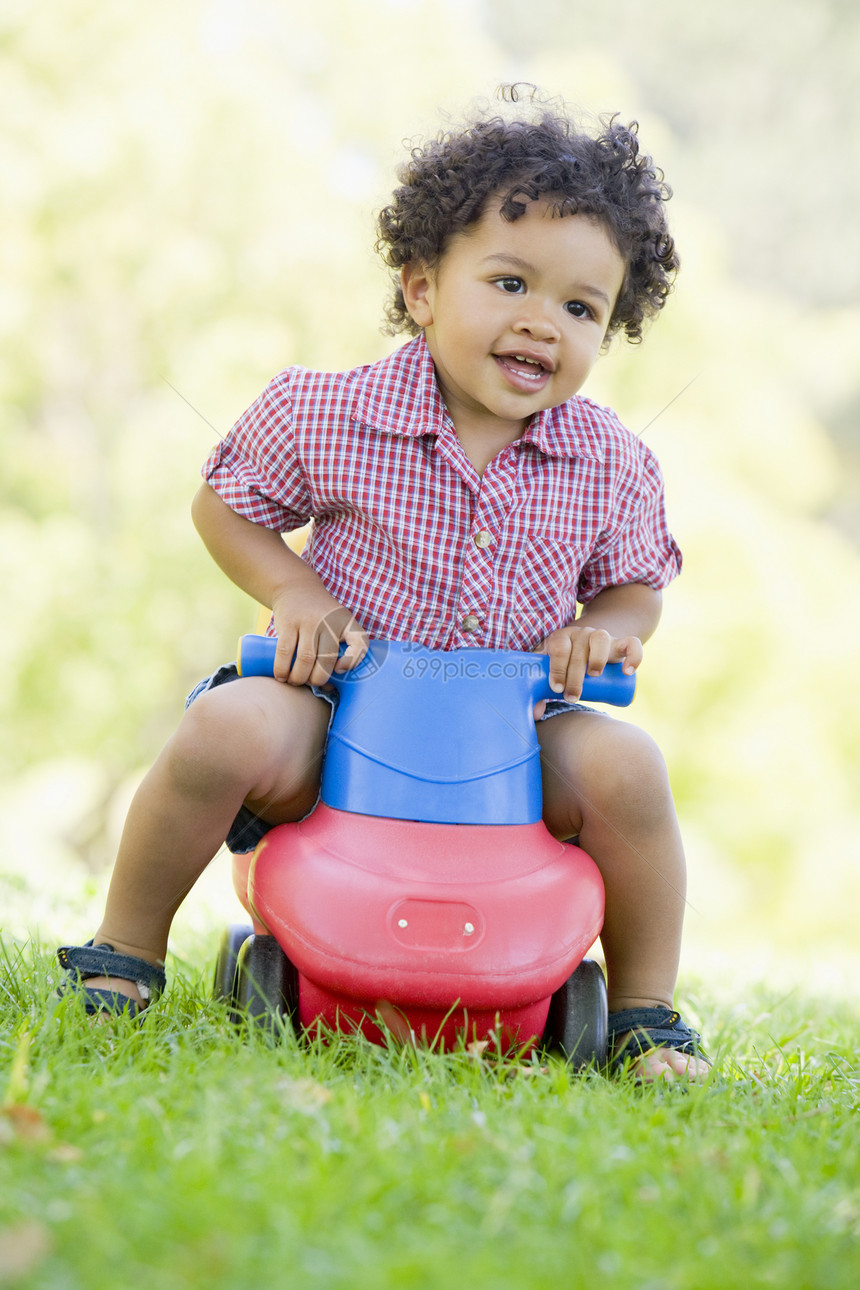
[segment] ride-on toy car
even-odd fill
[[[376,643],[355,670],[330,678],[340,694],[323,765],[320,803],[303,821],[273,827],[250,856],[234,856],[234,887],[253,924],[231,927],[224,935],[216,966],[215,992],[240,1014],[288,1016],[300,1034],[319,1026],[360,1031],[379,1043],[387,1033],[449,1048],[461,1037],[525,1051],[536,1043],[560,1049],[574,1067],[605,1060],[607,1036],[606,988],[600,965],[584,957],[602,929],[604,892],[596,864],[578,846],[553,839],[542,822],[540,761],[532,708],[540,700],[555,697],[549,687],[546,655],[475,649],[440,651],[406,642]],[[600,677],[586,678],[583,699],[625,706],[633,699],[635,679],[611,664]],[[248,635],[240,643],[240,675],[272,675],[276,639]]]

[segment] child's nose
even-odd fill
[[[515,328],[519,334],[532,336],[535,340],[548,341],[558,339],[560,332],[549,307],[539,302],[530,302],[530,306],[522,315]]]

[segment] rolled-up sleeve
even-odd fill
[[[634,583],[642,583],[661,590],[681,572],[682,554],[668,528],[665,510],[663,477],[657,460],[647,447],[637,443],[638,450],[629,468],[620,472],[611,522],[582,570],[577,597],[582,604],[587,603],[606,587]]]
[[[280,532],[287,532],[304,525],[311,517],[311,506],[307,482],[299,460],[292,428],[292,408],[290,396],[290,368],[274,378],[207,458],[202,470],[204,479],[230,508],[253,522]]]

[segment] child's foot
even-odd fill
[[[130,1000],[135,1006],[135,1012],[141,1011],[148,1006],[148,1001],[144,999],[135,981],[117,977],[96,977],[86,979],[86,991],[104,992],[118,1001],[116,1011],[123,1011],[124,1005],[123,1000]],[[109,1011],[103,1008],[99,1011]]]
[[[705,1078],[712,1068],[700,1046],[700,1036],[683,1022],[679,1014],[665,1005],[654,1007],[640,1007],[609,1013],[610,1060],[613,1071],[625,1070],[641,1083],[680,1080],[694,1082]]]
[[[90,942],[80,947],[62,947],[58,952],[58,960],[67,973],[67,980],[57,989],[60,995],[68,991],[83,994],[87,1013],[91,1014],[128,1012],[129,1016],[137,1016],[145,1010],[151,998],[156,997],[164,990],[166,982],[163,966],[129,955],[118,953],[108,944],[94,945]]]
[[[631,1061],[627,1069],[630,1075],[640,1083],[651,1083],[660,1080],[671,1082],[677,1079],[695,1082],[705,1078],[712,1068],[702,1055],[690,1055],[674,1049],[660,1048],[651,1051]]]

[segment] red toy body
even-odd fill
[[[258,847],[250,867],[237,863],[237,888],[254,919],[256,929],[273,935],[298,971],[297,1021],[306,1029],[319,1020],[334,1028],[357,1027],[376,1040],[380,1035],[373,1019],[382,1014],[391,1025],[391,1008],[404,1019],[407,1029],[430,1042],[440,1037],[449,1048],[460,1034],[483,1040],[491,1029],[507,1046],[543,1036],[552,996],[569,978],[601,931],[604,888],[594,862],[580,849],[554,840],[542,824],[489,826],[422,823],[348,814],[320,804],[307,820],[273,829]]]

